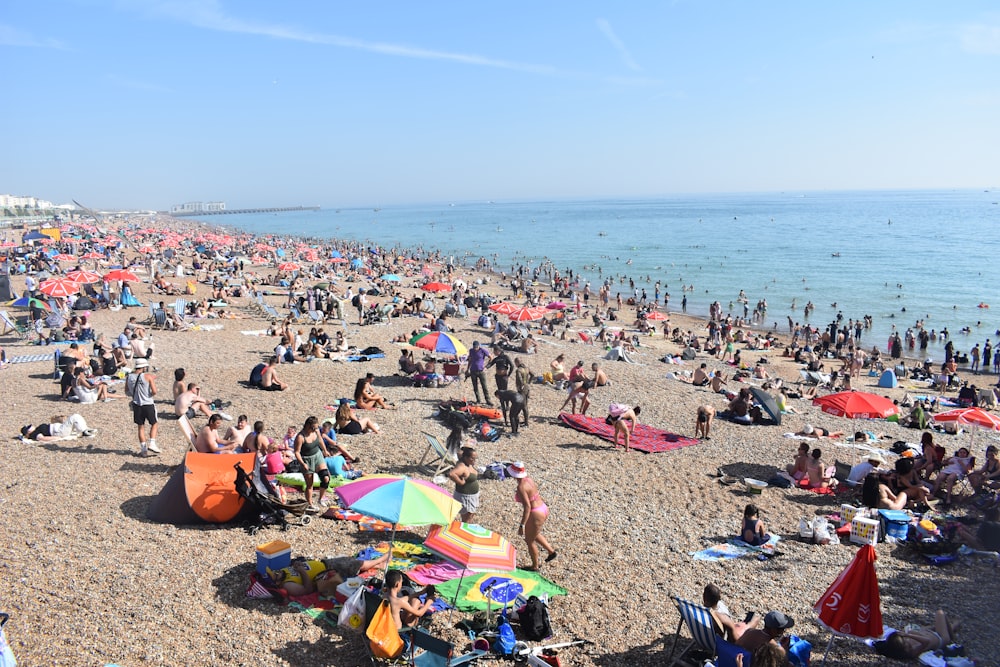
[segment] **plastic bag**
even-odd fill
[[[365,616],[364,586],[359,586],[345,602],[338,618],[338,626],[353,632],[361,632]]]

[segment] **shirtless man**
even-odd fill
[[[217,432],[222,423],[222,417],[217,414],[212,414],[207,425],[201,429],[195,443],[195,449],[200,452],[205,453],[214,453],[218,454],[227,453],[232,453],[236,448],[238,443],[221,441]]]
[[[186,390],[179,394],[175,400],[174,411],[177,416],[186,415],[190,418],[196,417],[199,412],[207,417],[212,417],[212,411],[207,403],[200,395],[200,388],[196,383],[190,382],[187,386]]]
[[[281,381],[277,376],[276,367],[279,362],[277,356],[273,355],[268,360],[268,362],[262,373],[261,388],[268,391],[285,391],[288,387],[287,383]]]
[[[707,363],[702,363],[694,372],[691,383],[695,386],[704,386],[709,384],[710,380],[707,369]]]
[[[711,390],[715,393],[723,393],[723,388],[726,384],[726,379],[724,374],[720,372],[716,372],[712,377],[710,383]]]
[[[594,386],[598,387],[605,386],[610,386],[611,382],[606,373],[599,365],[597,362],[592,364],[591,370],[595,373],[593,378]]]

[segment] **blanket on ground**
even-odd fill
[[[358,523],[358,531],[393,531],[393,523],[380,520],[357,512],[352,510],[336,507],[332,507],[323,514],[324,518],[352,521]],[[399,531],[408,531],[412,532],[414,529],[407,526],[400,526],[395,528]]]
[[[483,592],[492,584],[505,583],[508,579],[522,586],[522,596],[565,595],[567,591],[536,573],[518,569],[511,572],[480,573],[474,576],[461,579],[454,579],[435,585],[437,591],[444,600],[455,601],[455,608],[461,611],[471,611],[486,610],[488,606],[498,607],[497,600],[489,601]]]
[[[669,451],[692,445],[699,444],[699,440],[673,433],[644,424],[639,424],[631,436],[630,447],[648,453],[656,453]],[[591,434],[610,442],[614,442],[614,427],[599,418],[561,413],[558,418],[565,425],[576,430]]]
[[[776,546],[780,539],[779,535],[772,535],[768,543],[760,546],[752,546],[739,538],[734,538],[698,551],[690,553],[694,560],[715,562],[745,557],[757,557],[764,558],[774,555]]]
[[[12,364],[46,361],[50,361],[54,359],[54,353],[50,353],[46,354],[23,355],[8,358],[7,363]]]

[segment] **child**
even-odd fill
[[[271,440],[267,447],[267,454],[264,460],[264,472],[266,477],[278,491],[279,498],[282,503],[286,502],[284,487],[280,484],[274,485],[276,475],[285,471],[285,462],[282,455],[284,453],[279,449],[280,445],[277,441]]]
[[[766,532],[764,524],[759,518],[759,510],[754,504],[748,504],[745,508],[741,533],[740,538],[745,542],[752,546],[760,546],[770,542],[771,536]]]

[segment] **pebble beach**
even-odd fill
[[[2,457],[0,468],[0,610],[11,614],[6,634],[21,667],[56,665],[327,665],[349,667],[369,662],[361,638],[272,602],[245,597],[257,545],[277,538],[288,541],[295,556],[351,555],[389,535],[358,531],[353,523],[320,518],[285,531],[268,527],[252,537],[237,524],[176,526],[150,522],[145,511],[188,451],[169,399],[173,368],[183,367],[205,396],[232,402],[226,412],[264,421],[272,438],[312,416],[331,417],[326,407],[353,393],[356,379],[372,371],[377,389],[398,407],[374,414],[382,433],[344,438],[364,470],[427,477],[416,465],[427,447],[422,431],[444,438],[447,428],[434,416],[439,401],[473,398],[469,379],[438,388],[419,388],[397,373],[400,345],[390,341],[421,326],[421,319],[403,316],[382,325],[358,326],[355,312],[348,307],[347,337],[353,347],[380,346],[387,356],[359,364],[320,359],[278,367],[290,389],[280,394],[248,389],[238,384],[279,342],[274,336],[241,334],[268,328],[267,318],[221,319],[222,330],[154,331],[162,455],[140,459],[127,400],[82,405],[61,400],[51,361],[9,364],[0,369]],[[797,399],[781,425],[741,426],[716,418],[710,440],[665,453],[624,452],[611,444],[560,425],[556,416],[566,393],[540,384],[530,394],[530,425],[516,436],[477,444],[479,462],[523,460],[552,512],[543,530],[560,553],[540,573],[569,592],[549,602],[555,642],[585,637],[591,643],[561,652],[563,666],[666,665],[679,619],[671,595],[698,601],[705,584],[716,582],[734,616],[779,609],[795,620],[794,633],[814,644],[813,661],[820,660],[831,634],[817,623],[813,605],[857,552],[856,545],[815,546],[797,538],[798,520],[837,512],[841,500],[803,490],[770,488],[751,498],[742,484],[723,485],[716,473],[767,480],[793,459],[799,440],[783,437],[807,424],[852,433],[860,427]],[[995,632],[998,571],[988,559],[971,557],[937,568],[903,545],[881,543],[876,547],[883,616],[887,625],[926,624],[939,607],[962,621],[961,640],[978,665],[1000,665],[1000,641]],[[692,371],[701,363],[731,375],[733,368],[705,354],[681,367],[659,361],[683,348],[657,334],[642,338],[633,364],[603,360],[605,347],[541,336],[537,354],[518,356],[540,375],[556,355],[564,353],[568,364],[600,362],[613,383],[592,390],[590,415],[603,417],[610,402],[642,406],[641,422],[693,438],[698,405],[725,409],[725,397],[668,377],[667,372]],[[773,558],[700,562],[689,553],[737,535],[746,503],[759,503],[769,530],[783,537]],[[512,539],[523,567],[529,558],[516,529],[521,515],[512,480],[484,481],[478,522]],[[20,426],[78,411],[98,433],[92,438],[43,443],[18,441]],[[878,657],[860,642],[843,639],[835,641],[826,665],[877,665]],[[769,374],[795,384],[801,366],[782,356],[781,345],[768,351],[743,351],[747,362],[766,357]],[[145,320],[148,308],[94,311],[93,329],[113,339],[132,315]],[[895,441],[920,442],[920,432],[888,421],[864,422],[886,449]],[[512,295],[497,276],[460,268],[456,277],[503,300]],[[471,317],[448,319],[457,337],[467,344],[490,337]],[[820,440],[826,461],[858,462],[860,453],[842,441]],[[8,357],[48,353],[52,347],[26,345],[9,333],[0,339]],[[441,615],[431,624],[434,632],[464,648],[469,641]],[[914,388],[880,389],[864,374],[854,388],[900,399]],[[670,326],[701,331],[705,321],[671,311]],[[949,453],[971,441],[967,434],[938,436]],[[419,293],[422,275],[403,276],[400,293]],[[146,282],[133,286],[139,301],[161,300]],[[981,462],[990,437],[979,434],[971,452]],[[162,219],[159,226],[198,229],[194,223]],[[265,298],[284,315],[284,295]],[[962,375],[983,387],[996,378]],[[195,299],[209,295],[210,286],[198,283]],[[237,310],[250,304],[246,296],[231,300]],[[589,316],[572,324],[576,331],[590,326]],[[23,277],[13,277],[14,290],[23,291]],[[308,319],[292,326],[308,332]],[[957,514],[976,513],[960,505]]]

